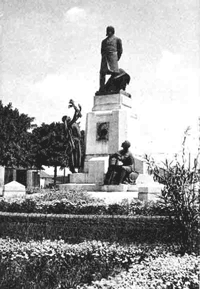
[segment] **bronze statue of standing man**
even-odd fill
[[[119,72],[118,62],[121,56],[123,51],[122,47],[122,43],[121,39],[115,36],[115,31],[114,27],[110,26],[108,26],[106,30],[106,35],[107,37],[102,41],[101,48],[101,52],[102,58],[101,62],[100,75],[100,87],[99,91],[103,91],[104,89],[105,82],[106,78],[106,75],[117,75]]]

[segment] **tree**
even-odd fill
[[[13,167],[13,166],[20,167],[18,166],[28,167],[30,166],[29,157],[29,150],[30,146],[29,143],[31,135],[30,131],[35,125],[31,123],[35,120],[24,113],[20,114],[17,109],[12,109],[12,105],[10,102],[8,105],[4,106],[0,100],[0,165],[4,166]]]
[[[54,185],[56,185],[57,169],[58,166],[63,167],[68,167],[68,157],[66,153],[67,140],[66,140],[64,132],[64,124],[57,122],[59,123],[52,122],[54,123],[48,124],[43,123],[40,127],[35,128],[32,132],[32,154],[31,158],[33,163],[38,167],[42,167],[42,165],[50,166],[54,166]]]
[[[200,211],[199,213],[200,203],[198,185],[200,180],[199,179],[199,173],[196,160],[194,163],[193,169],[186,165],[185,154],[185,143],[188,132],[188,128],[184,135],[182,157],[182,163],[177,161],[168,163],[167,159],[164,164],[164,168],[162,170],[156,165],[154,161],[148,160],[149,165],[153,173],[155,180],[163,184],[164,188],[162,191],[162,195],[160,198],[163,205],[167,212],[172,225],[176,225],[180,232],[180,246],[181,253],[189,252],[199,250],[198,245],[199,223]]]

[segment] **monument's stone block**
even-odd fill
[[[104,177],[107,171],[108,167],[108,155],[107,157],[103,157],[91,158],[88,163],[88,183],[104,184]]]
[[[101,187],[101,191],[106,192],[127,192],[128,190],[128,186],[130,185],[126,184],[122,184],[118,185],[105,185]],[[124,195],[124,198],[126,198],[126,195]]]
[[[9,183],[4,186],[3,193],[4,198],[10,198],[25,197],[26,193],[25,186],[15,181],[13,181]]]
[[[98,191],[96,192],[100,191],[100,185],[87,183],[68,183],[66,184],[61,184],[59,185],[59,189],[69,190],[70,192],[70,190],[77,191],[84,191],[91,192],[91,191],[93,192]]]
[[[95,96],[93,111],[87,114],[86,127],[86,161],[93,157],[108,155],[112,154],[119,150],[123,141],[127,139],[130,139],[130,135],[133,135],[132,131],[134,128],[134,123],[136,116],[132,114],[131,105],[132,100],[126,95],[122,93],[118,93],[120,94],[106,95],[107,96],[101,95]],[[88,171],[88,167],[86,162],[85,170]]]
[[[132,106],[132,100],[128,94],[122,91],[121,92],[117,94],[99,95],[95,95],[94,98],[94,105],[92,111],[102,111],[111,110],[131,108]]]
[[[71,174],[69,175],[69,179],[70,183],[77,184],[81,184],[88,183],[88,174],[86,173],[74,173],[76,174]]]
[[[96,156],[101,155],[106,155],[111,154],[117,151],[120,147],[122,142],[126,137],[126,129],[124,125],[122,130],[122,124],[126,122],[127,118],[127,112],[118,110],[117,111],[107,112],[100,112],[92,113],[94,112],[88,114],[87,125],[88,130],[86,138],[86,155]],[[104,127],[101,131],[102,124],[104,124],[107,123],[107,132]],[[105,135],[108,137],[105,139],[101,139],[100,136]]]

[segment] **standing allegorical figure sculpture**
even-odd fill
[[[119,68],[118,63],[118,62],[121,57],[123,51],[121,39],[115,36],[115,31],[114,27],[110,26],[108,26],[106,30],[106,33],[107,37],[102,41],[101,46],[101,55],[100,80],[100,86],[99,91],[96,92],[96,95],[117,93],[121,90],[125,91],[126,87],[126,86],[130,81],[130,77],[124,70]],[[111,76],[106,83],[106,75],[111,75]]]
[[[81,117],[82,117],[81,111],[81,107],[78,103],[78,107],[75,105],[73,100],[69,100],[69,108],[72,107],[74,108],[74,115],[72,119],[71,118],[67,116],[63,116],[62,119],[64,126],[68,143],[67,150],[66,148],[66,153],[69,157],[69,168],[72,173],[74,173],[77,171],[74,169],[80,169],[81,167],[81,156],[82,158],[81,149],[81,134],[79,125],[76,121]]]

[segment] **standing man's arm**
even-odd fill
[[[117,43],[117,47],[118,61],[120,59],[123,52],[122,43],[121,39],[118,39]]]

